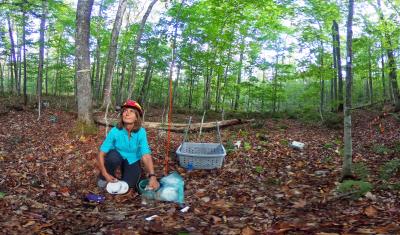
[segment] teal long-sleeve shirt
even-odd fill
[[[152,153],[148,144],[146,131],[142,126],[136,133],[131,131],[131,135],[129,138],[128,131],[124,128],[120,129],[113,127],[107,135],[105,139],[100,147],[100,151],[107,153],[111,150],[116,150],[120,153],[123,158],[127,160],[130,165],[136,162],[141,159],[143,155]]]

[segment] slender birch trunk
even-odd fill
[[[354,7],[354,0],[349,0],[348,14],[347,23],[347,36],[346,51],[347,55],[346,60],[346,91],[344,111],[344,155],[342,169],[342,179],[352,176],[352,137],[351,135],[352,131],[351,114],[352,100],[351,102],[352,96],[352,63],[353,56],[352,53],[352,27]]]

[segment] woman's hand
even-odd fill
[[[154,169],[153,162],[152,158],[150,154],[145,154],[142,158],[142,162],[143,162],[147,172],[148,172],[150,177],[149,178],[149,182],[148,186],[154,190],[157,190],[160,186],[158,181],[157,180],[156,176],[154,174]]]
[[[113,176],[108,173],[105,167],[104,159],[107,153],[100,151],[97,158],[97,165],[100,171],[100,172],[104,177],[107,182],[114,182],[118,180]]]
[[[151,176],[149,180],[149,184],[148,185],[151,189],[156,190],[160,187],[159,181],[158,183],[156,176],[155,178],[155,176]]]
[[[113,182],[118,181],[116,180],[118,179],[113,176],[107,173],[103,175],[106,181],[109,182]]]

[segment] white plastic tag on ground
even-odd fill
[[[185,207],[180,210],[180,211],[184,213],[188,211],[190,207],[188,206]]]
[[[144,219],[147,221],[151,221],[157,217],[159,216],[157,215],[153,215]]]
[[[235,141],[234,145],[236,149],[239,149],[241,145],[241,141],[239,140],[237,141]]]

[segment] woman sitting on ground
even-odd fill
[[[154,189],[154,190],[159,188],[159,184],[156,176],[154,172],[154,167],[150,149],[148,144],[146,131],[142,126],[143,111],[140,105],[136,102],[132,100],[127,100],[122,107],[122,112],[121,119],[117,126],[111,129],[100,147],[100,151],[98,155],[97,161],[100,172],[99,178],[97,183],[99,187],[104,188],[108,182],[114,182],[118,180],[115,174],[116,169],[120,166],[121,172],[121,180],[127,182],[130,188],[134,188],[138,192],[138,185],[142,171],[139,160],[142,161],[147,172],[147,176],[149,179],[149,187]]]

